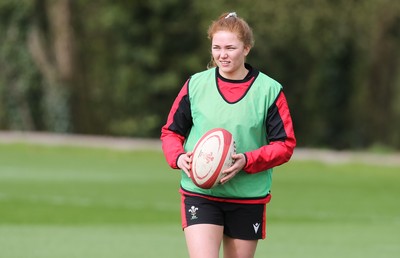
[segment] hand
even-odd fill
[[[232,157],[234,161],[234,163],[231,167],[221,172],[226,175],[220,180],[220,183],[223,184],[225,183],[234,177],[237,173],[243,169],[246,164],[246,159],[243,153],[238,153],[240,154],[233,154]]]
[[[177,164],[178,167],[184,171],[189,178],[190,178],[190,172],[192,160],[192,156],[193,152],[186,152],[188,153],[181,154],[178,159]]]

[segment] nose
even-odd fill
[[[227,52],[223,51],[222,50],[220,56],[221,54],[221,58],[227,58],[228,56]]]

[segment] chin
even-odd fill
[[[230,67],[219,66],[220,71],[221,71],[227,74],[232,73],[232,68]]]

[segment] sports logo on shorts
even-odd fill
[[[191,207],[188,211],[191,215],[191,217],[192,215],[191,220],[193,220],[198,218],[196,215],[198,208],[194,206],[191,206]]]
[[[253,224],[253,227],[256,234],[257,234],[258,230],[260,226],[260,223],[257,223]]]

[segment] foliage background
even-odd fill
[[[209,42],[205,36],[209,23],[223,12],[233,10],[248,21],[255,33],[256,43],[247,61],[282,83],[290,105],[299,146],[345,149],[359,149],[379,146],[400,150],[400,2],[387,0],[307,0],[253,1],[223,0],[205,1],[159,0],[112,1],[108,0],[91,1],[85,0],[0,0],[0,130],[46,131],[53,132],[139,137],[158,137],[172,102],[186,79],[192,74],[204,69],[209,60]]]

